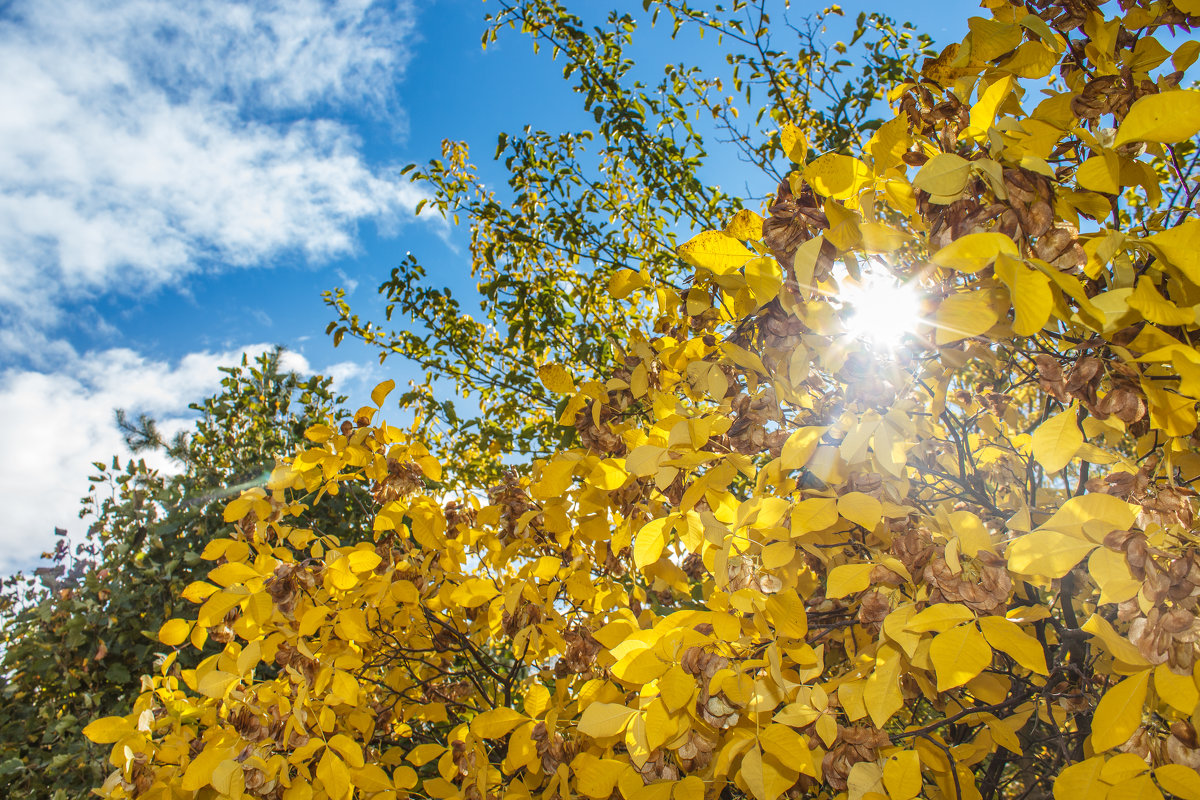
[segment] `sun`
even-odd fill
[[[843,283],[839,298],[848,312],[842,317],[847,334],[869,342],[878,347],[895,348],[900,346],[905,336],[915,332],[920,320],[920,297],[912,285],[898,281],[885,267],[864,270],[859,281],[847,278]]]

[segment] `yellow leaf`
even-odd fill
[[[791,517],[791,532],[793,536],[799,536],[810,532],[819,531],[829,527],[837,522],[839,517],[837,507],[837,501],[833,498],[816,497],[803,500],[794,505]]]
[[[213,699],[223,699],[229,686],[239,680],[239,676],[220,670],[214,670],[201,677],[197,684],[197,692]]]
[[[379,384],[372,390],[371,397],[373,403],[381,408],[386,398],[395,387],[395,381],[390,379]]]
[[[1091,555],[1088,562],[1088,571],[1101,590],[1099,604],[1120,603],[1133,598],[1142,587],[1142,582],[1134,578],[1123,553],[1116,552],[1105,548],[1097,548]]]
[[[665,518],[659,518],[651,521],[642,527],[635,537],[633,554],[636,568],[642,569],[660,559],[666,543],[666,530],[669,520]]]
[[[1192,90],[1174,90],[1143,96],[1134,103],[1120,125],[1113,146],[1119,146],[1132,141],[1171,143],[1186,141],[1200,131],[1200,92]]]
[[[611,458],[607,458],[600,461],[586,478],[588,483],[606,491],[614,490],[623,485],[628,478],[628,474],[618,461]]]
[[[884,785],[891,800],[909,800],[921,792],[922,784],[919,754],[914,751],[901,751],[890,756],[884,763],[882,777]]]
[[[667,452],[665,448],[656,445],[646,444],[632,449],[626,458],[626,468],[629,474],[639,477],[648,477],[656,473],[663,458]]]
[[[870,586],[870,573],[874,565],[867,562],[867,564],[847,564],[835,567],[828,574],[826,590],[826,596],[835,599],[863,591]]]
[[[968,132],[981,139],[985,138],[989,128],[994,124],[998,108],[1011,91],[1012,85],[1012,75],[1006,75],[992,83],[980,93],[979,100],[971,107],[969,119],[970,125]]]
[[[360,573],[373,570],[382,562],[382,558],[373,549],[356,549],[346,556],[347,565],[350,570],[356,573]]]
[[[332,428],[323,424],[316,424],[305,430],[305,438],[317,443],[323,443],[333,436],[334,432]]]
[[[1061,471],[1074,457],[1084,442],[1084,437],[1076,421],[1077,413],[1073,406],[1042,423],[1032,434],[1031,445],[1033,457],[1050,473]]]
[[[169,620],[160,627],[158,634],[159,641],[169,646],[177,646],[186,641],[191,629],[191,625],[184,620],[176,618]]]
[[[757,742],[744,756],[740,766],[739,775],[755,800],[776,800],[793,785],[798,776],[798,770],[793,771],[780,764],[773,758],[763,754]]]
[[[872,172],[858,159],[844,155],[830,153],[821,156],[806,166],[802,173],[803,179],[809,183],[817,194],[837,200],[844,200],[856,195],[871,178]]]
[[[475,736],[485,739],[497,739],[507,734],[519,724],[527,720],[526,716],[515,710],[507,707],[499,707],[480,714],[471,721],[470,730]]]
[[[881,766],[876,761],[862,761],[853,765],[846,779],[848,786],[848,800],[886,800],[886,787],[883,781],[883,774]]]
[[[778,635],[800,639],[806,635],[808,630],[807,617],[804,602],[795,591],[785,590],[772,595],[767,599],[765,610]]]
[[[1187,219],[1178,225],[1149,237],[1143,241],[1154,248],[1168,264],[1182,272],[1192,284],[1200,286],[1200,219]]]
[[[1089,158],[1076,170],[1076,180],[1079,186],[1086,190],[1107,194],[1120,194],[1122,183],[1120,179],[1120,162],[1116,155],[1111,153],[1104,155],[1096,155]]]
[[[1094,757],[1066,767],[1057,777],[1054,782],[1053,793],[1055,800],[1103,800],[1109,786],[1100,781],[1100,773],[1104,762],[1104,758]]]
[[[879,646],[875,656],[875,664],[867,678],[863,693],[863,701],[867,711],[876,727],[881,729],[889,718],[903,707],[904,703],[900,685],[901,667],[901,656],[899,650],[886,643]]]
[[[804,774],[815,775],[815,767],[812,762],[811,753],[804,739],[797,733],[785,725],[773,723],[762,730],[759,736],[759,743],[765,753],[778,759],[780,763],[793,768]]]
[[[108,744],[116,742],[125,736],[135,731],[134,725],[124,717],[110,716],[97,719],[87,725],[82,731],[85,737],[96,744]]]
[[[1049,578],[1061,578],[1098,546],[1094,543],[1054,531],[1040,530],[1017,538],[1010,543],[1006,552],[1009,567],[1012,571],[1025,575],[1040,575]]]
[[[988,643],[993,649],[1002,651],[1011,657],[1019,664],[1035,673],[1042,675],[1048,674],[1044,650],[1036,638],[1026,633],[1015,623],[1003,617],[991,616],[978,618],[978,623]]]
[[[539,480],[530,487],[531,491],[535,497],[542,499],[549,499],[562,496],[572,484],[574,468],[578,462],[563,460],[554,460],[547,463],[542,467]]]
[[[1001,253],[1014,258],[1020,257],[1018,250],[1012,239],[1003,234],[990,232],[965,234],[937,251],[930,259],[934,264],[966,273],[974,273],[992,264]]]
[[[1196,323],[1196,309],[1191,306],[1182,308],[1162,296],[1155,287],[1153,282],[1146,274],[1139,277],[1135,290],[1128,298],[1128,306],[1138,310],[1147,321],[1157,325],[1172,327],[1183,325],[1191,325]]]
[[[549,391],[559,394],[569,394],[575,391],[574,379],[565,368],[557,364],[547,364],[539,368],[538,373],[539,379]]]
[[[961,292],[945,298],[937,309],[934,317],[935,343],[940,346],[983,334],[996,324],[999,318],[999,314],[988,292],[978,290],[970,292]]]
[[[1170,764],[1159,767],[1154,770],[1154,776],[1158,783],[1168,792],[1184,800],[1200,800],[1200,773],[1181,764]]]
[[[866,148],[872,155],[874,172],[879,175],[899,164],[904,153],[911,144],[907,114],[902,114],[882,124],[873,135]]]
[[[630,720],[636,715],[636,711],[620,704],[597,702],[587,706],[580,717],[577,726],[579,733],[595,738],[607,738],[617,736],[623,733]]]
[[[780,144],[786,156],[795,163],[804,164],[806,160],[808,147],[803,130],[794,125],[787,123],[780,128]]]
[[[658,685],[659,692],[667,709],[674,713],[680,710],[690,702],[695,694],[696,688],[695,678],[687,673],[678,665],[674,665],[667,670],[659,680]]]
[[[738,240],[720,231],[704,231],[679,247],[676,252],[681,259],[692,266],[708,270],[717,275],[730,275],[757,254],[747,248]]]
[[[793,258],[793,268],[797,283],[805,296],[811,295],[815,290],[814,277],[816,268],[825,240],[823,235],[819,234],[800,244]]]
[[[226,506],[223,513],[223,520],[226,522],[237,522],[246,516],[250,511],[253,506],[255,497],[240,497],[229,502]]]
[[[965,606],[958,604],[937,603],[924,609],[912,617],[904,626],[905,630],[917,633],[936,631],[940,632],[975,618],[975,613]]]
[[[762,238],[763,232],[763,219],[756,213],[748,209],[742,209],[735,213],[726,226],[725,231],[727,235],[740,240],[757,240]]]
[[[1051,281],[1045,274],[1027,267],[1023,262],[1002,253],[997,256],[994,268],[995,274],[1008,286],[1014,312],[1013,333],[1022,336],[1032,336],[1042,329],[1049,320],[1054,307],[1054,295],[1050,287]]]
[[[440,744],[432,743],[426,743],[415,747],[406,755],[406,760],[415,766],[420,767],[438,757],[446,751],[446,747]]]
[[[810,426],[801,428],[789,435],[783,446],[781,453],[780,465],[782,469],[788,470],[798,469],[806,465],[819,445],[821,439],[827,430],[825,426]]]
[[[583,795],[600,800],[604,800],[612,794],[621,776],[629,767],[627,763],[614,759],[601,759],[590,753],[580,753],[570,764],[575,777],[575,788]]]
[[[970,162],[955,154],[946,153],[937,155],[924,164],[913,179],[913,186],[935,196],[956,196],[964,190],[970,175]]]
[[[949,630],[936,636],[931,643],[929,655],[937,674],[937,691],[945,691],[965,684],[977,675],[991,663],[992,651],[983,635],[975,625],[967,624]]]
[[[1118,633],[1106,619],[1094,614],[1079,628],[1100,640],[1106,650],[1118,661],[1134,667],[1148,667],[1149,663],[1136,646],[1125,637]]]
[[[492,579],[476,578],[467,578],[451,592],[451,601],[464,608],[474,608],[489,602],[500,593]]]
[[[1191,675],[1181,675],[1176,673],[1166,664],[1159,664],[1154,671],[1154,685],[1157,696],[1185,716],[1190,716],[1195,710],[1197,705],[1200,701],[1200,691]]]
[[[756,302],[761,306],[773,300],[778,294],[783,282],[783,276],[778,261],[772,257],[763,257],[754,259],[746,263],[744,272],[748,286]]]
[[[882,517],[882,505],[878,499],[862,492],[848,492],[837,499],[837,510],[840,515],[850,521],[863,527],[868,531],[873,531]]]
[[[899,230],[877,222],[865,222],[859,225],[859,231],[861,235],[861,248],[869,253],[891,253],[898,249],[912,239],[909,235]]]
[[[1093,717],[1091,742],[1094,752],[1101,752],[1117,746],[1129,739],[1141,724],[1147,695],[1150,670],[1146,669],[1108,689],[1097,706]]]
[[[622,269],[616,271],[609,280],[608,285],[609,294],[614,298],[619,300],[624,299],[635,290],[646,285],[645,279],[636,271],[628,269]]]
[[[338,753],[345,761],[348,766],[358,769],[364,767],[364,758],[361,746],[345,734],[335,734],[328,740],[328,746]]]
[[[326,749],[316,768],[316,776],[321,782],[330,800],[345,800],[350,797],[352,789],[349,772],[345,762],[330,749]]]
[[[386,772],[378,765],[371,763],[352,770],[352,782],[355,787],[367,792],[382,792],[396,788]]]

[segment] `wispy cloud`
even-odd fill
[[[318,260],[354,251],[359,223],[393,224],[422,194],[392,170],[369,163],[349,118],[377,112],[403,123],[392,89],[408,59],[414,21],[409,3],[360,0],[246,0],[109,0],[18,0],[5,8],[0,24],[0,160],[0,313],[41,327],[53,323],[63,301],[102,292],[162,285],[199,269],[262,264],[287,253]]]

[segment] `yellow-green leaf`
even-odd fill
[[[963,191],[970,176],[970,162],[958,155],[946,153],[937,155],[924,164],[913,179],[913,186],[936,196],[950,196],[957,195]]]

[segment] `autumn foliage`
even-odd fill
[[[579,380],[571,365],[544,362],[537,371],[575,445],[491,485],[450,497],[418,422],[402,431],[381,419],[390,381],[352,419],[310,427],[307,447],[224,509],[230,533],[203,550],[214,569],[184,592],[197,610],[158,631],[167,648],[217,648],[193,670],[163,657],[130,715],[96,720],[84,732],[112,748],[111,798],[440,798],[891,798],[1200,798],[1200,549],[1193,517],[1200,379],[1200,222],[1194,215],[1200,92],[1178,88],[1200,47],[1184,35],[1200,17],[1193,0],[1095,7],[1075,2],[992,3],[968,35],[887,96],[894,113],[855,154],[809,152],[803,127],[784,126],[779,143],[796,165],[761,215],[746,211],[678,248],[695,273],[688,285],[669,285],[649,270],[615,272],[607,294],[653,318],[652,328],[629,330],[618,365],[604,380]],[[919,296],[921,320],[890,342],[852,333],[852,287],[898,281]],[[307,521],[311,508],[356,487],[369,489],[374,542],[349,546]]]

